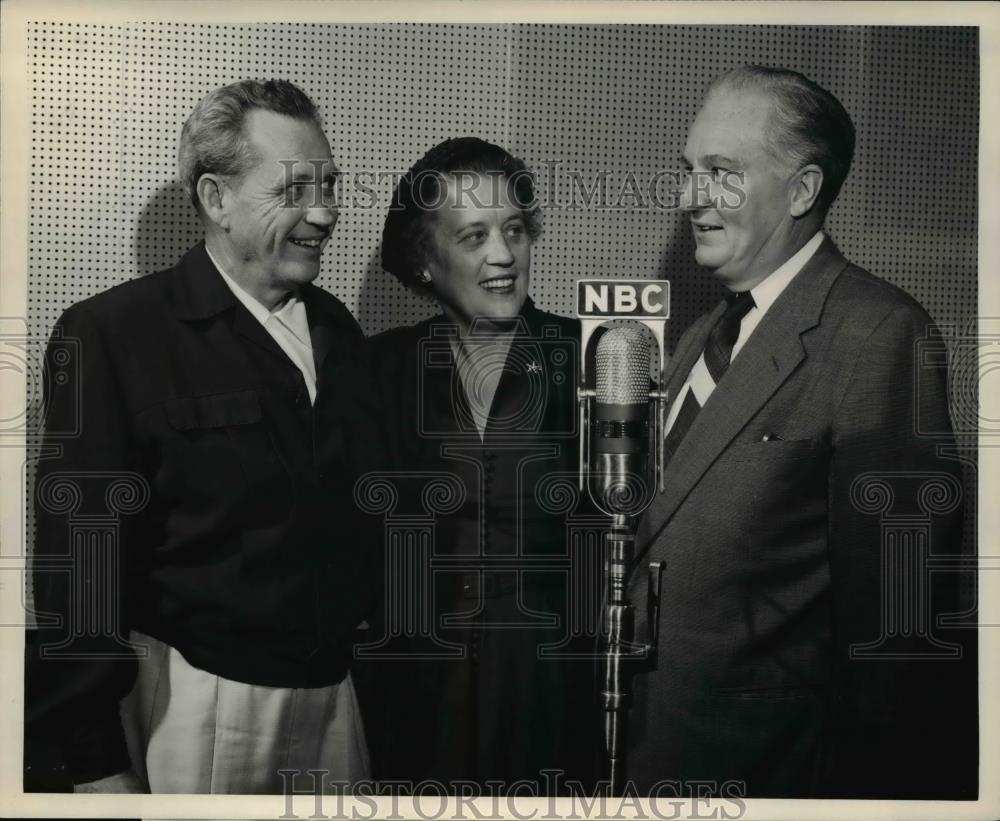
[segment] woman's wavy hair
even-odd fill
[[[427,294],[429,287],[418,278],[433,257],[435,251],[430,229],[434,211],[444,205],[448,197],[448,179],[466,174],[499,177],[507,181],[515,205],[521,211],[528,237],[533,242],[541,234],[541,211],[535,196],[534,178],[525,163],[497,145],[472,136],[446,140],[430,149],[397,183],[382,231],[381,261],[383,269],[397,277],[404,286]]]

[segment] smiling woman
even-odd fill
[[[486,320],[517,316],[527,297],[531,245],[541,233],[541,214],[536,201],[533,178],[524,163],[497,146],[475,138],[460,138],[445,141],[428,151],[398,183],[384,227],[382,241],[382,266],[407,286],[435,297],[448,317],[467,328],[476,316]]]
[[[511,320],[519,314],[527,296],[531,253],[531,241],[521,212],[515,203],[510,183],[476,173],[457,176],[450,174],[446,182],[444,205],[434,213],[429,230],[433,253],[428,256],[417,276],[431,288],[446,316],[467,331],[472,321],[478,317],[495,325]]]
[[[429,151],[399,182],[383,230],[382,265],[405,285],[434,297],[443,315],[413,326],[391,330],[372,339],[373,355],[389,418],[389,444],[401,484],[430,476],[461,489],[459,502],[447,510],[423,507],[420,489],[400,493],[399,513],[434,521],[434,540],[429,552],[434,584],[421,589],[409,606],[414,619],[390,649],[397,657],[360,670],[376,778],[404,780],[536,782],[540,795],[564,792],[541,771],[559,769],[569,778],[590,781],[597,752],[596,711],[591,705],[591,663],[546,657],[541,648],[587,651],[587,638],[567,645],[566,544],[566,520],[539,503],[546,478],[573,472],[577,457],[574,420],[578,322],[537,310],[528,297],[531,251],[541,227],[532,178],[524,164],[499,147],[472,137],[446,141]],[[385,578],[385,613],[400,612],[388,594],[408,586],[409,579],[399,575]],[[408,553],[407,570],[414,570],[420,555]]]

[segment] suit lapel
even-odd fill
[[[817,325],[829,290],[847,262],[827,237],[814,255],[774,303],[725,373],[675,452],[667,469],[664,493],[654,502],[643,528],[652,543],[683,501],[719,456],[807,356],[800,336]],[[692,343],[670,381],[676,394],[702,350],[709,332],[721,309],[720,305],[692,338]]]
[[[317,375],[321,373],[328,355],[335,346],[335,340],[336,334],[335,329],[322,318],[316,315],[309,301],[306,302],[311,343],[313,350],[313,357]]]
[[[172,272],[171,278],[168,284],[168,300],[177,317],[185,321],[195,321],[213,317],[232,308],[237,301],[209,258],[203,240],[187,252]]]
[[[220,275],[209,257],[203,240],[188,252],[182,259],[176,270],[177,274],[169,289],[169,298],[177,316],[184,321],[196,321],[210,318],[231,311],[233,332],[295,367],[267,331],[236,298]]]
[[[237,301],[233,313],[233,329],[235,333],[259,347],[270,354],[277,356],[286,361],[293,367],[295,366],[265,328],[245,307]]]
[[[708,335],[725,308],[725,303],[720,303],[713,311],[697,320],[690,333],[685,334],[669,368],[666,378],[667,399],[671,406],[676,399],[691,369],[701,354],[707,342]]]
[[[337,370],[347,364],[343,356],[329,356],[337,347],[345,345],[344,330],[340,319],[331,312],[325,309],[322,294],[316,286],[309,284],[302,288],[301,297],[305,305],[317,378],[317,389],[327,383],[335,383]]]
[[[541,315],[528,298],[523,308],[504,360],[487,418],[485,437],[511,433],[510,420],[518,410],[528,405],[531,396],[543,394],[543,386],[534,383],[544,381],[547,377],[537,344],[541,334]],[[471,432],[472,418],[471,406],[456,368],[453,350],[447,345],[449,368],[425,369],[423,376],[425,389],[424,408],[436,423],[456,432]],[[540,421],[534,414],[529,418],[517,417],[517,431],[536,429]],[[435,328],[448,327],[450,322],[442,315],[429,322],[426,336],[431,337]],[[545,411],[545,404],[539,404],[534,410],[541,416]],[[493,337],[487,334],[483,344],[492,344]],[[530,369],[528,363],[539,365],[541,370]],[[448,338],[440,336],[442,343]]]
[[[726,372],[697,416],[675,452],[669,466],[660,508],[664,517],[669,518],[683,499],[724,449],[802,360],[804,353],[799,336],[783,323],[770,323],[765,327],[763,321]]]
[[[424,332],[418,335],[418,343],[413,345],[414,366],[412,372],[416,374],[418,395],[421,401],[425,425],[429,431],[457,433],[468,430],[459,421],[459,414],[464,414],[468,406],[461,380],[458,375],[450,333],[458,334],[457,327],[441,314],[427,322]],[[429,368],[418,360],[422,343],[435,351],[435,367]],[[422,442],[433,454],[439,454],[441,442],[433,437],[425,437]]]
[[[505,354],[504,360],[487,419],[486,435],[511,433],[510,420],[517,411],[526,407],[532,394],[532,382],[541,382],[542,371],[535,372],[528,370],[528,363],[539,364],[536,350],[537,330],[527,317],[532,307],[529,299],[524,307]],[[519,417],[516,430],[531,430],[537,421],[533,414],[532,418]],[[542,407],[536,404],[534,412],[542,412]],[[539,387],[536,383],[534,394],[540,395]]]
[[[305,305],[316,372],[318,390],[321,385],[335,380],[335,372],[345,362],[339,357],[327,357],[336,346],[341,332],[339,320],[323,308],[316,286],[307,285],[302,288],[300,296]],[[290,359],[263,325],[242,304],[236,304],[233,317],[233,329],[238,335],[279,359],[294,375],[299,373],[298,366]]]

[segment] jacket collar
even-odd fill
[[[651,543],[708,469],[757,412],[807,356],[801,336],[818,325],[831,287],[848,262],[827,236],[815,254],[775,302],[729,368],[694,421],[672,457],[665,481],[665,492],[658,497],[648,514],[644,529]],[[668,378],[670,397],[676,396],[690,369],[702,351],[715,320],[724,308],[720,305],[697,326],[688,343],[677,355],[677,364]]]
[[[508,418],[510,409],[522,408],[533,388],[531,382],[543,379],[542,374],[511,366],[513,350],[520,345],[531,344],[541,336],[545,313],[536,308],[531,298],[527,298],[517,319],[510,348],[493,398],[486,430],[487,436],[501,436],[512,431],[496,431],[495,418]],[[427,413],[433,414],[441,428],[460,432],[460,427],[456,417],[456,400],[469,404],[464,394],[464,386],[454,371],[456,365],[452,347],[449,343],[440,350],[447,358],[448,367],[431,369],[422,373],[422,384],[426,392]],[[427,339],[433,337],[443,340],[458,332],[455,324],[442,313],[419,325],[418,338]],[[524,422],[525,427],[513,432],[515,436],[523,436],[525,430],[531,430],[533,418]],[[478,437],[473,437],[470,431],[470,440],[478,442]],[[456,390],[461,392],[461,397],[454,396]],[[533,390],[538,393],[540,388],[536,385]],[[544,409],[539,405],[538,413]]]
[[[168,287],[168,297],[178,318],[185,321],[196,321],[211,318],[234,308],[233,328],[237,333],[273,354],[288,360],[286,355],[257,319],[240,304],[213,264],[205,248],[205,242],[201,241],[184,255],[173,271],[174,275]],[[306,307],[312,345],[318,375],[328,354],[335,345],[338,332],[344,329],[342,320],[331,310],[321,290],[316,285],[308,284],[302,287],[300,295]]]
[[[318,287],[312,284],[307,284],[301,288],[300,295],[306,307],[310,336],[318,375],[322,373],[324,363],[329,353],[337,347],[338,343],[350,329],[339,315],[331,309],[331,298]]]
[[[207,319],[233,307],[238,302],[209,257],[205,247],[205,242],[201,241],[184,255],[174,270],[174,275],[169,286],[168,294],[174,310],[179,319],[189,321]]]
[[[530,336],[536,335],[540,330],[542,323],[543,312],[536,307],[530,297],[526,297],[520,313],[516,319],[513,332],[515,337]],[[430,335],[432,329],[444,327],[457,327],[443,312],[426,321],[424,330],[426,335]]]

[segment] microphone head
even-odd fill
[[[649,398],[650,378],[650,348],[649,341],[642,328],[622,325],[613,327],[604,333],[598,342],[596,350],[596,400],[597,404],[627,405],[646,404]]]

